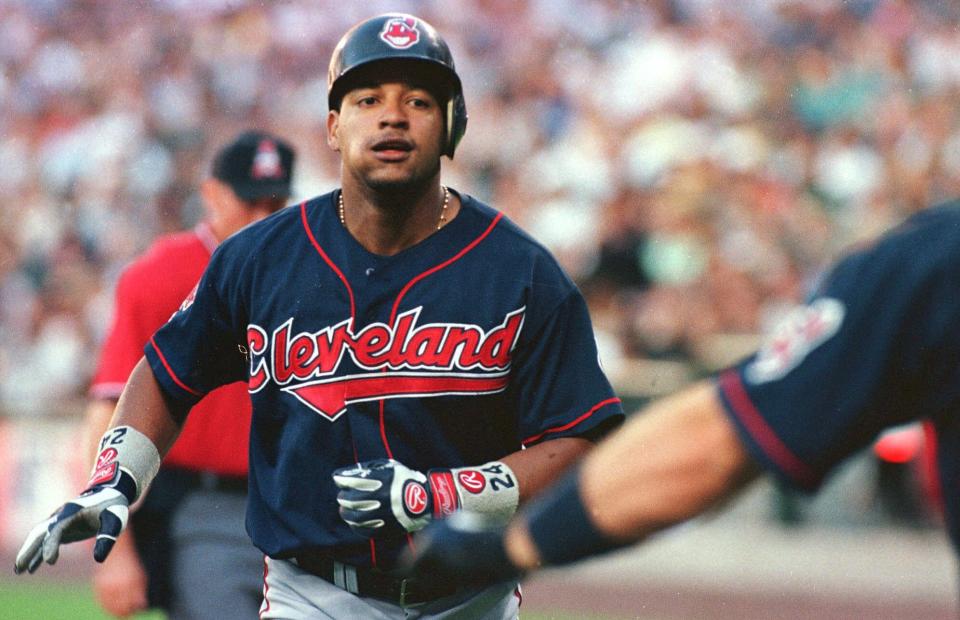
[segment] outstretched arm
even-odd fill
[[[440,575],[459,581],[495,581],[512,578],[545,565],[562,565],[634,543],[657,531],[697,515],[730,496],[757,475],[757,470],[723,411],[714,385],[703,382],[651,405],[591,451],[582,462],[554,486],[523,508],[505,528],[493,528],[477,517],[465,514],[433,525],[424,532],[408,563],[415,574]]]
[[[145,360],[141,360],[131,375],[121,397],[109,428],[100,441],[100,451],[87,489],[76,498],[63,505],[47,519],[33,528],[18,553],[15,562],[15,572],[34,572],[43,560],[52,565],[59,558],[59,545],[95,537],[94,558],[101,563],[107,557],[127,523],[130,507],[145,490],[156,474],[163,454],[167,452],[180,430],[180,426]]]
[[[511,522],[505,537],[507,554],[517,566],[527,569],[546,563],[567,563],[606,549],[639,541],[655,532],[699,514],[730,496],[756,475],[757,470],[724,412],[715,388],[712,383],[701,383],[651,405],[601,444],[585,458],[576,480],[556,489]],[[577,531],[559,531],[551,514],[556,508],[571,503],[581,503],[590,527]],[[581,543],[573,545],[573,557],[562,548],[579,538]],[[606,541],[590,544],[590,536],[597,536]]]

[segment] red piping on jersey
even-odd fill
[[[195,396],[203,396],[200,392],[194,390],[189,387],[180,380],[173,371],[162,352],[156,343],[153,336],[150,337],[150,344],[152,345],[168,374],[180,388]]]
[[[390,315],[390,324],[394,324],[399,306],[403,297],[416,283],[452,264],[464,256],[482,242],[491,232],[503,217],[503,213],[498,213],[486,229],[480,235],[451,258],[427,270],[410,280],[401,290],[396,299]],[[393,459],[392,452],[387,439],[385,427],[384,401],[380,400],[380,425],[381,437],[388,457]]]
[[[413,278],[399,293],[392,310],[390,319],[391,325],[395,320],[398,308],[401,301],[404,296],[414,284],[421,280],[446,267],[460,259],[484,240],[503,217],[503,213],[498,213],[486,230],[479,236],[454,256],[430,269]]]
[[[264,556],[263,583],[263,592],[264,604],[258,614],[258,617],[262,619],[264,614],[270,609],[270,604],[268,596],[269,586],[267,582],[268,570],[267,556]]]
[[[320,245],[313,234],[308,222],[306,211],[306,201],[300,204],[301,218],[305,230],[312,244],[324,260],[344,284],[348,294],[350,302],[350,308],[351,330],[355,319],[355,304],[353,291],[346,277],[325,252]]]
[[[942,480],[939,472],[938,463],[939,441],[936,429],[932,421],[924,420],[922,424],[924,436],[924,443],[921,452],[921,460],[925,491],[928,498],[937,510],[938,514],[942,515],[945,510],[942,487]]]
[[[598,410],[607,405],[622,402],[620,398],[612,397],[597,404],[588,411],[574,420],[564,425],[548,429],[538,434],[526,439],[521,442],[524,447],[537,441],[546,435],[564,431],[576,426],[594,414]]]
[[[381,438],[387,454],[388,458],[392,459],[393,457],[392,451],[386,436],[385,427],[385,400],[379,400],[379,421]],[[385,368],[382,372],[386,372]]]
[[[718,381],[719,387],[726,395],[731,405],[731,411],[738,419],[768,457],[790,476],[806,486],[813,486],[818,478],[814,471],[790,450],[767,423],[749,397],[737,373],[731,369],[721,374]]]
[[[396,299],[391,312],[390,319],[392,325],[395,321],[397,312],[402,299],[409,290],[419,281],[454,263],[465,255],[485,239],[496,226],[504,215],[499,212],[487,228],[474,240],[449,259],[427,270],[410,280],[401,290]],[[379,421],[381,437],[388,458],[394,458],[387,438],[385,424],[385,401],[381,399],[379,407]],[[374,566],[376,565],[375,556],[375,544],[371,538],[371,556]],[[407,541],[410,548],[414,548],[413,537],[407,532]]]
[[[301,217],[302,223],[310,241],[322,258],[343,283],[348,293],[350,304],[350,328],[352,332],[355,322],[356,310],[354,296],[353,292],[348,280],[342,272],[329,257],[316,239],[309,225],[306,212],[306,200],[300,204]],[[375,568],[377,564],[376,557],[375,541],[370,539],[371,562]],[[355,460],[359,463],[356,445],[351,434],[351,441],[353,445]],[[382,411],[381,413],[381,429],[382,427]]]
[[[376,568],[377,566],[376,548],[375,541],[372,537],[369,540],[370,547],[370,551],[372,567]]]

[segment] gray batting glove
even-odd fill
[[[103,562],[113,547],[117,538],[126,526],[129,514],[129,506],[134,498],[136,485],[131,476],[122,470],[117,479],[109,485],[94,485],[58,509],[47,519],[33,528],[15,558],[15,574],[25,572],[34,573],[43,561],[52,565],[58,560],[60,545],[95,537],[94,558],[97,562]]]
[[[391,459],[378,459],[339,469],[333,473],[333,481],[341,489],[337,497],[341,518],[358,534],[370,537],[417,531],[427,525],[431,521],[433,502],[426,475]]]

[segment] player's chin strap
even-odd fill
[[[130,499],[131,504],[138,499],[157,474],[160,466],[161,458],[155,445],[147,436],[130,426],[119,426],[105,432],[100,441],[99,448],[100,450],[92,470],[88,488],[99,485],[112,487],[120,478],[120,472],[126,472],[134,481],[133,495]]]
[[[481,466],[449,469],[433,469],[428,472],[428,479],[433,499],[433,518],[443,518],[449,516],[459,508],[467,512],[483,514],[491,523],[506,523],[516,512],[519,501],[519,487],[515,475],[509,466],[500,461],[491,461]]]

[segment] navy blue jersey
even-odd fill
[[[927,417],[934,423],[939,439],[939,467],[950,529],[955,544],[959,542],[960,486],[960,286],[960,202],[922,211],[868,247],[859,250],[840,261],[805,307],[797,310],[775,329],[759,352],[717,378],[722,400],[755,459],[787,481],[803,489],[816,489],[833,465],[870,443],[884,428]]]
[[[162,388],[173,398],[190,404],[220,384],[247,380],[253,404],[250,450],[251,482],[247,526],[254,543],[271,557],[287,557],[302,551],[326,551],[343,562],[389,564],[405,543],[403,539],[370,542],[352,532],[339,516],[332,470],[360,461],[390,457],[418,470],[480,464],[551,438],[580,436],[622,419],[622,409],[600,367],[587,309],[580,294],[549,253],[493,209],[465,195],[457,218],[418,244],[388,258],[367,252],[340,224],[334,192],[284,210],[235,234],[218,248],[194,296],[146,346],[146,355]]]

